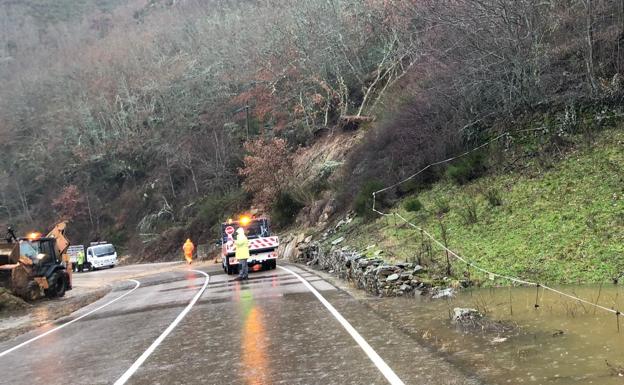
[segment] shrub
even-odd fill
[[[384,186],[381,182],[373,180],[365,183],[358,193],[354,201],[354,208],[358,216],[366,217],[371,218],[374,214],[372,207],[373,200],[372,196],[373,192],[383,189]],[[376,207],[382,207],[385,202],[383,197],[377,196]]]
[[[446,176],[458,184],[464,184],[481,176],[486,170],[484,153],[476,152],[461,159],[454,164],[449,166],[446,172]]]
[[[504,203],[503,202],[500,191],[497,189],[493,188],[488,190],[483,194],[490,205],[490,206],[495,207],[500,206]]]
[[[450,210],[450,203],[448,199],[442,197],[438,197],[434,200],[434,204],[436,209],[436,214],[438,215],[442,215],[448,213]]]
[[[415,193],[419,188],[419,184],[417,180],[415,179],[411,179],[399,185],[396,190],[398,196],[402,196]]]
[[[293,195],[287,192],[281,192],[272,206],[272,219],[273,223],[280,227],[283,227],[292,224],[296,217],[296,216],[303,207],[301,203],[293,197]]]
[[[261,208],[268,208],[287,184],[290,179],[292,172],[292,166],[291,162],[292,156],[288,148],[286,141],[282,139],[276,139],[266,140],[261,138],[245,143],[245,149],[247,153],[243,160],[244,164],[243,168],[239,169],[239,175],[244,178],[242,186],[245,191],[253,195],[254,203]]]
[[[420,200],[414,197],[413,198],[409,198],[404,204],[404,208],[409,212],[416,212],[420,211],[423,207],[423,205]]]
[[[197,207],[198,212],[196,225],[211,228],[218,225],[229,215],[238,213],[240,210],[248,205],[248,200],[245,194],[241,191],[233,191],[226,195],[209,195],[204,197]],[[193,219],[192,213],[188,213],[189,219]]]
[[[477,204],[475,200],[470,198],[466,198],[461,201],[461,206],[458,211],[458,213],[463,220],[465,224],[470,225],[477,223],[478,219],[477,212]]]
[[[343,162],[329,160],[325,162],[324,162],[319,171],[319,179],[323,180],[327,180],[343,163]]]

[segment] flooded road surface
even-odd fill
[[[589,305],[567,299],[557,294],[533,288],[522,288],[476,289],[463,292],[451,300],[404,299],[400,298],[368,301],[371,308],[397,326],[404,332],[441,350],[451,362],[491,384],[534,384],[579,385],[583,384],[624,385],[624,317],[620,316],[618,333],[618,317]],[[624,291],[622,287],[610,284],[602,287],[561,287],[563,291],[609,308],[624,309]],[[462,327],[451,323],[449,315],[455,307],[465,307],[477,309],[486,314],[488,319],[499,322]]]
[[[95,303],[54,324],[0,344],[0,364],[4,369],[1,383],[22,384],[113,384],[130,371],[128,384],[388,384],[385,373],[339,321],[336,314],[343,317],[387,366],[402,380],[394,384],[469,385],[480,383],[422,346],[419,342],[380,317],[370,308],[317,276],[292,266],[335,310],[335,315],[295,276],[281,269],[253,273],[247,282],[234,282],[215,265],[201,270],[209,272],[209,278],[200,272],[179,269],[139,278],[134,282],[118,282],[111,293]]]

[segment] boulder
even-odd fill
[[[398,276],[400,275],[395,273],[393,274],[392,274],[386,278],[386,282],[393,282],[398,280],[400,276]]]
[[[295,261],[297,248],[296,247],[296,239],[285,244],[285,246],[279,248],[280,254],[280,258],[282,258],[291,261]]]
[[[450,298],[454,297],[455,293],[454,289],[450,288],[445,288],[447,289],[442,289],[437,291],[432,297],[434,299]]]
[[[452,321],[455,323],[465,323],[474,321],[483,318],[483,315],[475,309],[469,308],[454,308],[453,313]]]
[[[411,286],[406,284],[402,284],[400,287],[400,290],[406,292],[411,291],[412,287]]]

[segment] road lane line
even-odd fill
[[[191,309],[201,296],[209,283],[210,277],[207,273],[199,270],[191,270],[191,271],[203,274],[206,278],[202,287],[196,294],[186,307],[167,328],[150,346],[132,365],[113,385],[124,385],[130,378],[163,341],[175,328]]]
[[[293,275],[299,279],[317,298],[329,311],[338,321],[358,344],[391,385],[404,385],[404,383],[389,366],[375,351],[367,342],[343,316],[305,279],[293,271],[285,267],[277,265],[277,267]]]
[[[67,326],[72,324],[115,302],[119,300],[128,295],[134,291],[140,286],[140,282],[131,278],[129,281],[133,282],[136,284],[134,288],[120,296],[102,305],[97,308],[92,310],[85,314],[59,326],[33,338],[19,344],[14,347],[4,351],[0,353],[0,358],[20,348],[44,337]]]

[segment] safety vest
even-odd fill
[[[242,260],[244,260],[249,259],[250,255],[249,248],[249,242],[247,238],[244,234],[238,234],[236,239],[234,243],[236,247],[235,255],[237,259]]]

